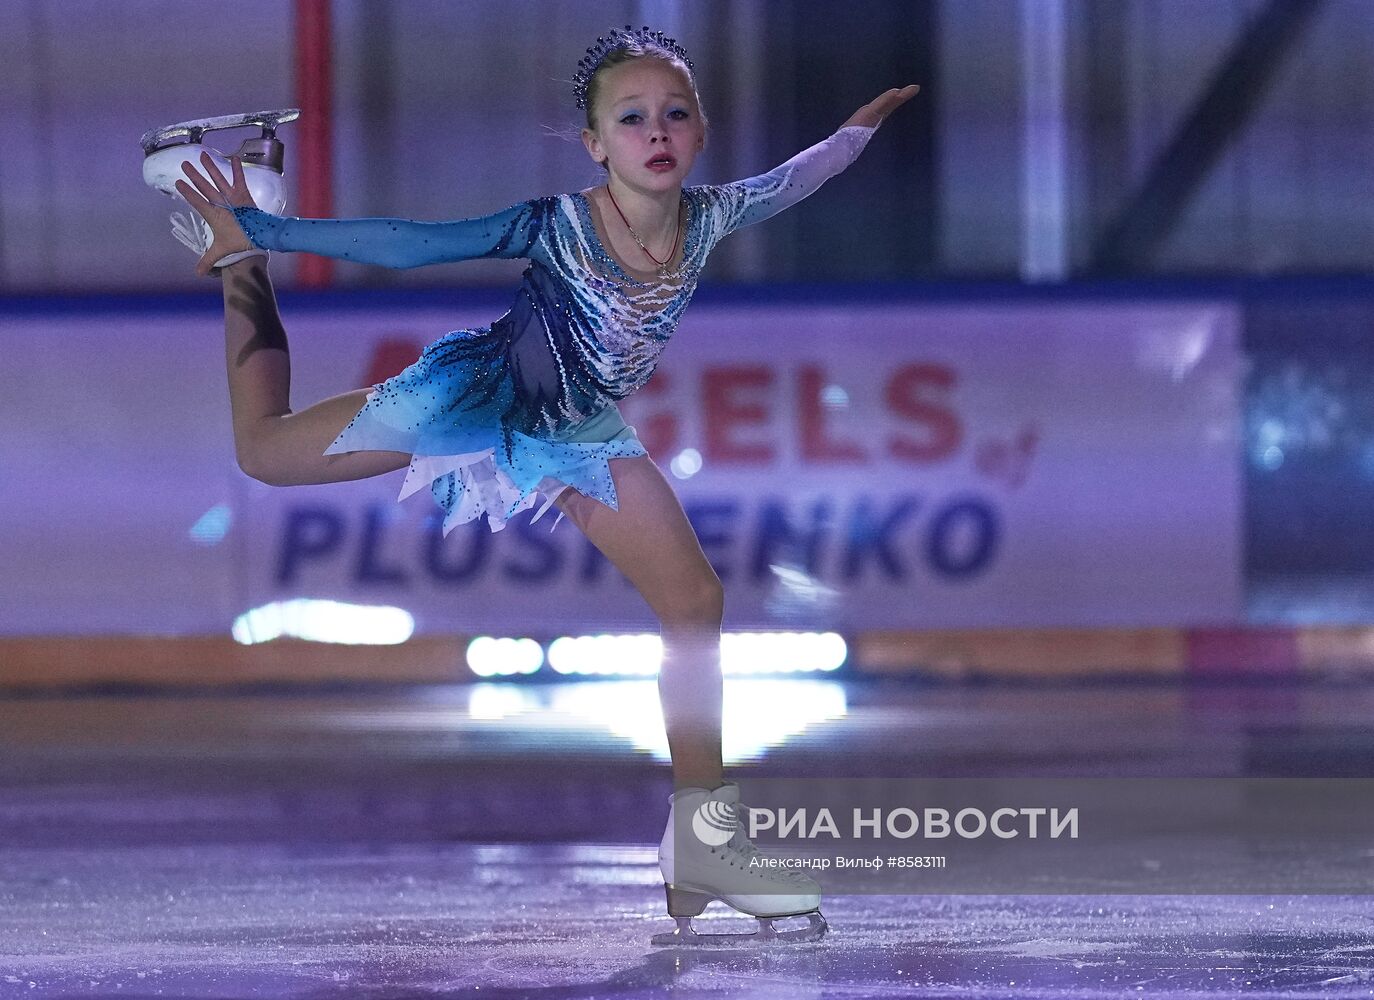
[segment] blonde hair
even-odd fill
[[[658,59],[680,70],[688,81],[701,116],[703,129],[709,128],[709,121],[702,103],[693,72],[678,56],[655,42],[648,40],[630,40],[610,51],[601,61],[586,84],[586,126],[593,131],[597,131],[595,120],[597,105],[601,87],[601,75],[606,69],[644,58]],[[603,161],[600,166],[609,173],[609,164]]]

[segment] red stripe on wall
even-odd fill
[[[1189,629],[1186,634],[1188,674],[1192,676],[1263,675],[1278,677],[1297,676],[1300,670],[1297,632],[1290,629],[1259,629],[1238,627],[1233,628]]]
[[[296,104],[301,109],[298,161],[299,216],[311,218],[333,217],[332,165],[332,31],[329,0],[295,0],[294,19]],[[334,267],[331,259],[303,253],[298,261],[297,282],[302,287],[324,287],[332,284]]]

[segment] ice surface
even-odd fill
[[[649,937],[668,928],[654,846],[666,814],[664,767],[588,719],[581,730],[565,711],[546,741],[527,741],[536,720],[480,720],[465,712],[467,692],[433,690],[329,695],[30,699],[0,700],[0,997],[642,997],[881,997],[1368,996],[1374,987],[1374,899],[1362,896],[827,896],[823,908],[832,930],[820,944],[701,950],[652,948]],[[801,774],[840,765],[882,773],[1369,774],[1369,692],[1301,690],[942,691],[856,686],[847,690],[847,713],[741,769],[757,775]]]
[[[820,944],[703,950],[651,948],[650,935],[668,929],[655,853],[649,846],[377,844],[282,849],[268,845],[8,851],[0,868],[0,996],[314,997],[319,996],[638,996],[673,985],[673,996],[1061,996],[1364,996],[1374,981],[1370,904],[1363,898],[1280,897],[833,897],[823,907],[833,930]]]

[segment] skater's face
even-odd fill
[[[582,135],[589,152],[598,163],[606,163],[611,173],[628,185],[651,190],[667,190],[680,185],[705,143],[705,125],[690,81],[681,69],[658,58],[641,58],[604,69],[595,110],[597,129],[584,129]],[[671,168],[651,168],[648,163],[665,153],[672,158]]]

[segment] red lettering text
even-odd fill
[[[930,396],[946,394],[957,382],[956,374],[947,366],[935,364],[911,364],[898,369],[888,383],[885,394],[886,404],[891,411],[927,428],[928,433],[923,440],[894,435],[889,438],[889,452],[893,457],[918,462],[933,462],[949,457],[959,448],[963,438],[963,428],[955,412],[950,406],[931,400]]]
[[[724,368],[718,367],[705,369],[702,378],[704,458],[709,462],[733,463],[770,462],[777,458],[773,444],[758,442],[749,443],[737,440],[734,434],[751,425],[768,427],[770,412],[762,401],[747,401],[743,397],[754,391],[770,389],[774,380],[774,370],[767,367],[748,367]]]

